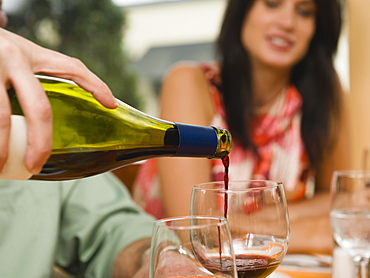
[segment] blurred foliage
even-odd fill
[[[133,106],[140,109],[141,101],[137,93],[137,77],[130,67],[128,57],[123,48],[124,29],[126,24],[126,18],[123,9],[118,7],[109,0],[31,0],[22,8],[22,12],[16,15],[9,15],[9,21],[7,29],[19,34],[42,46],[58,51],[81,60],[96,74],[107,83],[116,97]]]

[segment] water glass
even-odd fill
[[[337,171],[333,172],[331,189],[332,205],[330,215],[334,239],[338,245],[346,251],[353,259],[355,266],[355,272],[352,277],[365,278],[369,278],[370,241],[370,171],[358,170],[350,170],[346,171]]]
[[[157,220],[154,225],[151,246],[149,278],[161,278],[200,277],[237,278],[233,248],[230,233],[227,222],[223,217],[186,216],[180,217],[168,218]]]

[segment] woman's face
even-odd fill
[[[257,65],[289,70],[302,59],[305,55],[315,31],[316,6],[313,0],[255,0],[249,12],[245,18],[243,24],[241,38],[243,45],[249,53],[253,65]]]

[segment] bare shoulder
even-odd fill
[[[178,62],[171,67],[167,73],[164,82],[168,82],[174,80],[177,82],[179,81],[194,82],[196,83],[201,82],[206,82],[205,76],[203,71],[197,63],[193,62]]]
[[[161,92],[161,117],[169,120],[204,125],[208,125],[213,115],[213,107],[210,96],[208,80],[206,78],[202,69],[197,63],[186,62],[182,62],[174,65],[168,72],[163,81]]]

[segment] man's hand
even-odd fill
[[[10,120],[11,110],[8,98],[7,91],[10,87],[14,88],[26,118],[27,124],[27,148],[25,156],[25,164],[29,171],[35,174],[39,172],[51,153],[52,145],[52,113],[49,101],[44,91],[34,73],[43,73],[57,77],[68,79],[75,82],[93,95],[100,103],[108,108],[116,108],[117,104],[109,88],[80,61],[62,54],[39,46],[24,38],[6,30],[0,28],[0,147],[0,171],[2,170],[8,156],[8,151],[10,128]]]

